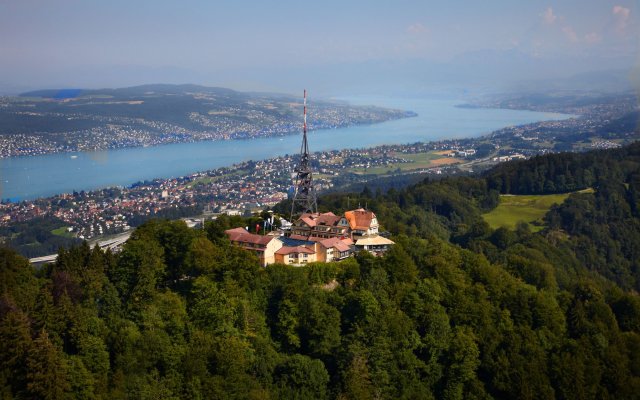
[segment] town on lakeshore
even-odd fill
[[[52,220],[51,235],[86,240],[126,232],[151,217],[208,219],[220,213],[232,215],[248,215],[271,207],[290,196],[292,185],[291,176],[292,168],[299,160],[299,155],[287,155],[264,160],[242,162],[233,166],[195,173],[181,177],[140,182],[128,187],[116,187],[62,194],[47,198],[17,202],[3,201],[0,205],[0,232],[5,244],[14,244],[18,233],[13,227],[38,218]],[[481,171],[500,162],[558,151],[598,149],[617,147],[638,138],[634,132],[636,119],[630,124],[629,114],[638,113],[633,95],[579,102],[581,106],[568,105],[558,106],[554,111],[575,113],[577,117],[559,121],[546,121],[504,128],[479,138],[379,146],[371,148],[326,151],[312,154],[315,187],[319,191],[335,190],[379,178],[411,175],[435,177]],[[491,106],[526,107],[526,103],[511,100],[503,104],[490,104]],[[28,256],[38,256],[33,247],[21,242],[29,252]]]
[[[32,92],[13,97],[0,97],[0,120],[4,121],[0,134],[0,158],[67,152],[90,151],[211,140],[247,139],[289,135],[299,132],[300,103],[293,96],[237,92],[233,90],[192,85],[144,85],[130,88],[95,90],[48,90]],[[315,102],[312,129],[331,129],[373,123],[414,116],[412,112],[369,106],[350,105],[344,102],[319,100]]]

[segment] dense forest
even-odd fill
[[[21,254],[28,258],[56,253],[60,247],[67,247],[80,244],[82,240],[66,234],[67,224],[58,218],[50,216],[34,218],[33,220],[15,223],[9,226],[4,227],[0,227],[0,237],[4,238],[4,245],[16,250]],[[62,234],[55,234],[56,230],[62,232]]]
[[[362,253],[342,263],[315,263],[302,268],[274,265],[261,269],[255,256],[228,243],[223,229],[246,223],[238,217],[223,217],[195,231],[179,221],[153,220],[140,225],[118,255],[90,248],[85,244],[60,251],[57,262],[36,270],[12,250],[0,249],[0,391],[2,398],[163,399],[227,398],[232,399],[348,399],[405,398],[486,399],[493,398],[624,399],[640,397],[640,253],[640,143],[622,149],[581,154],[557,154],[501,165],[482,176],[423,181],[401,189],[328,194],[320,199],[320,207],[338,213],[358,202],[372,209],[397,244],[381,259]],[[593,187],[594,193],[576,193],[547,213],[545,230],[533,234],[524,223],[514,230],[489,228],[480,215],[498,205],[500,193],[542,194],[573,191]]]

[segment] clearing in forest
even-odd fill
[[[489,224],[492,229],[503,227],[514,229],[518,222],[522,221],[528,223],[532,231],[536,232],[544,229],[544,222],[543,217],[549,210],[553,204],[561,204],[572,193],[565,193],[563,194],[539,195],[501,195],[499,205],[489,213],[483,214],[484,220]],[[593,192],[592,188],[586,190],[580,191],[584,193]]]

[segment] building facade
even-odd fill
[[[243,228],[236,228],[225,231],[231,242],[247,250],[255,252],[258,256],[263,266],[274,263],[281,263],[287,265],[304,265],[315,261],[326,262],[338,261],[352,256],[355,251],[368,251],[377,256],[384,254],[395,242],[379,235],[379,226],[376,215],[371,211],[359,208],[347,212],[342,216],[337,216],[331,212],[325,213],[306,213],[293,223],[288,236],[276,236],[251,234]]]
[[[232,243],[244,249],[255,253],[259,257],[261,265],[265,266],[276,262],[275,254],[283,245],[282,241],[278,240],[277,236],[252,234],[243,228],[236,228],[225,231],[225,233]]]

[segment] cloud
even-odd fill
[[[578,42],[578,37],[575,31],[572,27],[567,25],[562,28],[562,32],[563,32],[570,42],[574,43]]]
[[[630,9],[619,5],[615,5],[617,6],[614,6],[612,11],[614,15],[619,15],[626,19],[629,17],[630,13]]]
[[[631,11],[630,9],[619,5],[615,5],[612,10],[613,15],[615,20],[615,28],[618,33],[623,33],[627,26]]]
[[[409,55],[413,57],[420,56],[424,56],[434,44],[431,37],[431,30],[421,23],[417,22],[406,27],[405,31],[406,35],[401,42],[398,43],[395,48],[396,52],[405,55]]]
[[[410,25],[406,28],[406,32],[410,34],[416,35],[428,33],[429,29],[422,24],[420,23],[415,23]]]
[[[586,34],[585,33],[584,40],[586,43],[591,45],[596,44],[602,42],[602,35],[596,32],[591,32]]]
[[[551,25],[552,24],[557,20],[557,16],[554,13],[552,8],[548,7],[544,13],[541,16],[545,24]]]

